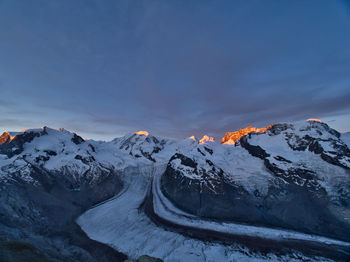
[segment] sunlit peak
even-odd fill
[[[138,135],[143,135],[147,136],[150,134],[146,131],[139,131],[137,132],[134,133]]]
[[[12,141],[16,136],[15,135],[13,136],[8,132],[4,132],[0,137],[0,144],[4,144],[4,143]]]
[[[196,140],[195,136],[191,136],[188,138],[194,141],[196,141]]]
[[[204,135],[199,141],[200,144],[204,144],[208,142],[214,142],[215,141],[213,137],[210,137],[206,135]]]
[[[239,129],[239,130],[234,132],[230,132],[226,133],[224,137],[221,139],[221,143],[224,144],[228,144],[233,145],[242,137],[250,133],[263,133],[265,132],[273,126],[273,124],[263,128],[257,128],[250,126],[247,127],[243,129]]]
[[[306,120],[309,121],[313,121],[321,123],[323,123],[323,121],[319,119],[314,118],[310,118]]]

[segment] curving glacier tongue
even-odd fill
[[[300,259],[311,259],[307,261],[332,261],[321,257],[315,257],[309,258],[297,252],[277,256],[271,252],[263,255],[258,252],[252,252],[246,247],[231,243],[229,245],[218,242],[211,242],[189,237],[153,222],[151,218],[145,214],[143,207],[147,198],[152,194],[155,213],[164,219],[170,220],[175,224],[207,229],[230,231],[256,236],[274,239],[299,239],[317,242],[327,245],[338,245],[350,248],[350,243],[294,232],[264,228],[246,226],[235,224],[224,224],[199,220],[175,208],[171,204],[162,194],[159,187],[159,177],[165,172],[166,165],[153,166],[138,168],[129,168],[123,171],[124,190],[110,200],[87,211],[78,218],[77,222],[90,238],[109,245],[132,258],[145,254],[169,261],[259,261],[265,259],[272,261],[300,261]]]

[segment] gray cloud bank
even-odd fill
[[[350,106],[350,14],[348,4],[340,1],[137,1],[23,1],[0,1],[0,114],[1,129],[13,129],[37,125],[63,126],[97,138],[108,138],[135,130],[146,129],[155,134],[174,137],[209,134],[220,138],[225,132],[249,125],[262,126],[282,121],[297,120],[312,117],[332,117],[343,116],[337,125],[343,130],[350,129]]]

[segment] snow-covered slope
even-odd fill
[[[133,157],[142,161],[146,159],[153,162],[162,161],[166,161],[173,150],[176,142],[172,140],[163,138],[156,137],[152,135],[145,131],[140,131],[130,134],[126,135],[123,137],[114,139],[112,142],[117,148]],[[147,163],[148,161],[144,162]]]
[[[350,147],[350,132],[346,132],[346,133],[341,134],[341,138],[348,147],[349,149]]]
[[[237,243],[225,244],[214,241],[204,241],[184,235],[163,227],[158,223],[154,223],[143,211],[144,200],[154,176],[159,178],[164,171],[165,166],[155,166],[146,168],[135,168],[129,169],[125,172],[124,179],[127,190],[123,191],[113,199],[88,211],[78,218],[77,222],[88,235],[91,238],[114,247],[132,258],[136,258],[142,254],[146,254],[163,259],[167,262],[175,262],[190,261],[194,262],[215,261],[219,262],[232,261],[247,261],[252,262],[269,261],[273,262],[282,261],[333,261],[333,260],[318,256],[311,257],[303,255],[300,251],[292,251],[289,253],[276,255],[273,251],[262,253],[252,251],[248,248]],[[336,241],[323,239],[318,239],[321,241],[329,241],[328,244],[340,244]],[[175,219],[175,223],[182,223],[183,215]],[[282,232],[277,232],[277,237],[284,238]],[[318,241],[317,237],[307,236],[305,237],[311,237],[312,241]],[[196,223],[194,220],[186,219],[190,223]],[[225,224],[218,225],[225,229]],[[160,204],[161,202],[158,198],[156,203]],[[269,230],[267,229],[264,233],[269,234]],[[340,243],[346,246],[350,243]],[[163,209],[167,210],[168,206]]]
[[[87,261],[91,262],[104,261],[123,261],[125,256],[112,249],[93,241],[86,236],[74,222],[75,218],[88,208],[113,196],[121,190],[122,183],[114,166],[105,161],[98,161],[103,155],[103,150],[107,145],[92,141],[85,141],[77,135],[62,129],[57,130],[45,127],[13,133],[4,133],[0,139],[0,239],[6,243],[0,248],[0,261],[11,261],[21,250],[10,248],[18,242],[26,247],[26,255],[39,254],[47,259],[42,261]],[[117,166],[119,162],[117,157],[113,157]],[[97,147],[102,153],[97,155]],[[6,251],[1,249],[7,247]]]
[[[338,238],[350,240],[350,171],[350,150],[340,138],[340,134],[323,123],[316,121],[308,121],[291,124],[277,124],[271,127],[264,132],[252,132],[236,141],[236,146],[221,145],[212,147],[212,153],[205,152],[201,155],[196,155],[193,151],[186,154],[176,154],[170,160],[161,180],[161,188],[163,193],[178,208],[204,219],[215,219],[275,227],[279,227]]]
[[[226,134],[221,144],[206,136],[199,140],[192,137],[181,140],[168,139],[154,136],[145,131],[134,132],[108,142],[85,140],[75,134],[62,129],[56,130],[45,127],[18,132],[6,132],[0,138],[0,184],[29,184],[39,188],[47,188],[47,177],[51,181],[62,181],[70,191],[100,190],[108,192],[104,197],[123,188],[121,192],[112,201],[102,204],[81,217],[79,222],[88,235],[134,257],[146,253],[173,261],[182,252],[190,254],[192,246],[218,250],[222,248],[221,244],[209,244],[177,234],[191,227],[192,236],[198,238],[198,230],[203,226],[208,230],[207,235],[237,234],[238,224],[242,223],[253,226],[256,237],[263,232],[269,235],[276,227],[287,233],[291,230],[299,236],[305,236],[305,241],[311,241],[315,235],[323,235],[319,239],[333,239],[337,241],[350,241],[350,152],[346,136],[340,134],[324,123],[312,120],[308,121],[272,125],[262,129],[248,128]],[[164,255],[158,248],[158,242],[146,244],[147,235],[141,231],[147,228],[163,243],[171,238],[182,239],[174,246],[164,247]],[[222,262],[242,254],[242,249],[224,249],[226,255]],[[201,251],[198,256],[208,260],[213,254]],[[178,220],[175,227],[166,225],[174,223],[174,209]],[[245,259],[252,262],[255,254],[250,254]],[[116,188],[110,188],[111,182],[119,184]],[[148,208],[139,208],[147,202]],[[212,233],[220,227],[220,233]],[[168,228],[164,233],[160,227]],[[272,241],[277,238],[266,237]],[[328,257],[338,257],[327,254]]]
[[[36,167],[49,172],[62,174],[62,179],[68,179],[72,181],[72,185],[82,183],[89,183],[93,184],[97,182],[99,178],[109,172],[112,166],[107,163],[100,162],[95,159],[98,155],[96,151],[97,147],[102,149],[104,145],[93,141],[86,141],[79,136],[63,129],[57,130],[51,129],[47,127],[42,127],[44,128],[27,130],[17,133],[10,139],[3,139],[0,148],[1,163],[0,166],[0,180],[9,180],[18,179],[33,183],[38,183],[38,179],[33,176],[33,171]],[[2,138],[6,138],[7,133],[3,133]],[[114,162],[118,163],[117,156]]]

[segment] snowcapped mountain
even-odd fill
[[[203,156],[177,154],[172,157],[160,181],[162,192],[176,207],[189,213],[205,219],[215,219],[291,229],[298,231],[335,237],[349,241],[350,231],[350,214],[348,208],[350,204],[350,150],[340,138],[340,134],[323,123],[310,121],[306,123],[286,124],[278,124],[271,126],[264,132],[252,132],[235,141],[236,147],[221,145],[222,148],[214,147],[210,153],[204,151]]]
[[[158,138],[149,134],[148,132],[144,131],[140,131],[132,134],[129,134],[123,137],[114,139],[112,142],[114,144],[121,150],[125,151],[131,156],[137,158],[145,158],[153,162],[156,162],[156,159],[162,158],[164,151],[168,149],[169,146],[171,148],[175,141],[170,140],[162,138]]]
[[[167,163],[171,157],[178,151],[185,152],[189,152],[198,147],[198,143],[204,144],[204,142],[194,140],[189,138],[179,141],[163,138],[153,136],[144,131],[132,133],[115,139],[110,142],[106,142],[90,140],[85,140],[76,134],[63,129],[56,130],[46,127],[41,128],[24,130],[20,132],[6,132],[0,136],[0,180],[21,179],[34,183],[38,182],[31,175],[32,166],[49,172],[60,173],[63,179],[68,178],[75,181],[79,184],[80,182],[93,184],[97,182],[99,178],[112,170],[121,170],[131,166],[148,165],[154,163]]]
[[[94,144],[99,145],[93,141],[86,141],[74,133],[69,132],[63,129],[56,130],[45,127],[39,129],[29,129],[22,132],[12,133],[6,132],[1,137],[0,151],[1,155],[0,179],[4,180],[17,179],[23,179],[28,182],[37,183],[38,181],[35,177],[35,169],[40,169],[49,172],[60,173],[62,179],[67,179],[72,181],[72,188],[76,183],[77,187],[81,183],[96,183],[99,177],[111,171],[111,166],[105,165],[101,162],[95,161],[96,151]]]
[[[311,120],[302,122],[275,124],[261,129],[250,127],[226,134],[218,144],[209,135],[197,140],[193,137],[178,140],[156,137],[145,131],[134,132],[108,142],[85,140],[76,134],[62,129],[56,130],[46,127],[15,132],[5,132],[0,138],[0,202],[7,207],[0,215],[0,230],[9,240],[18,239],[20,234],[50,258],[54,257],[72,235],[67,233],[77,216],[94,204],[104,203],[83,214],[78,220],[79,225],[93,239],[107,244],[132,257],[148,254],[170,261],[182,261],[181,252],[186,253],[188,261],[206,261],[202,259],[194,260],[190,246],[195,244],[203,249],[218,248],[224,249],[225,254],[220,261],[227,261],[243,256],[246,261],[254,261],[254,255],[260,261],[285,249],[280,243],[285,243],[289,251],[275,257],[276,261],[292,260],[292,255],[305,253],[303,247],[312,247],[315,252],[307,253],[310,259],[317,261],[317,257],[341,260],[350,254],[350,151],[346,134],[341,134],[318,120]],[[86,244],[76,241],[72,252],[66,254],[65,261],[75,261],[77,254],[85,254],[87,261],[96,261],[95,251],[86,248]],[[278,246],[277,251],[264,255],[249,252],[244,255],[244,248],[233,243],[238,242],[253,250],[268,249]],[[179,240],[176,246],[147,242],[148,237],[146,232],[154,232],[153,238],[165,243],[172,237]],[[39,240],[46,231],[66,235],[58,243],[47,237],[45,241]],[[198,255],[215,258],[215,252]],[[334,249],[329,249],[325,243],[332,243]],[[66,217],[62,218],[61,210],[66,211]],[[113,196],[112,201],[103,202]],[[106,254],[114,255],[109,249]],[[82,234],[73,230],[78,236]]]

